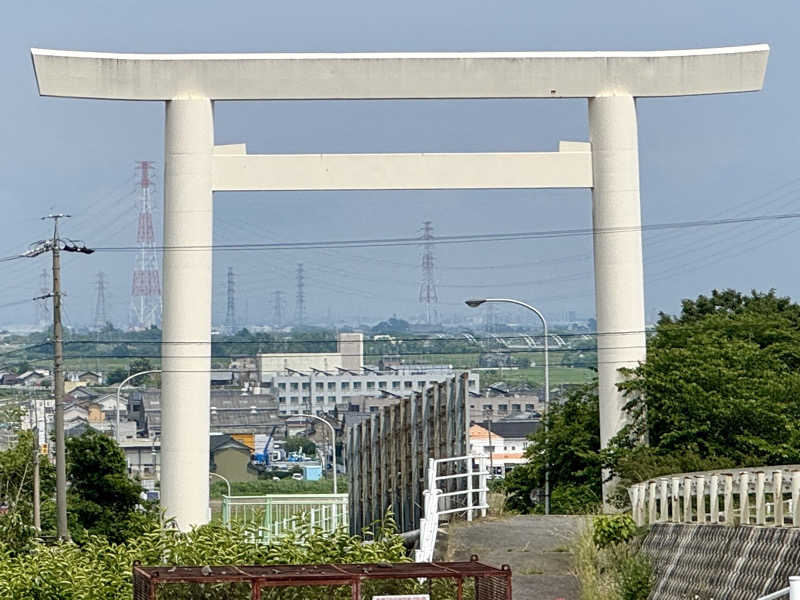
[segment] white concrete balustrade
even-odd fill
[[[633,518],[639,526],[659,522],[713,524],[779,526],[800,527],[800,465],[789,465],[713,471],[668,475],[635,484],[628,488]]]

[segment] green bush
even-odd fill
[[[593,525],[593,533],[592,538],[594,543],[598,548],[603,549],[618,544],[627,543],[635,536],[637,529],[636,525],[631,516],[627,514],[620,514],[616,515],[602,515],[595,518]]]
[[[614,515],[587,519],[573,544],[574,570],[580,584],[580,600],[647,600],[652,587],[653,579],[650,561],[640,550],[640,539],[636,535],[636,527],[627,515]]]
[[[621,600],[647,600],[651,590],[653,582],[653,575],[650,561],[642,552],[627,556],[622,562],[619,571],[619,588]]]
[[[367,544],[343,530],[334,533],[310,532],[305,527],[269,544],[253,544],[257,531],[235,525],[228,529],[218,524],[204,525],[186,533],[155,527],[143,534],[124,543],[115,544],[100,536],[88,536],[82,545],[62,542],[51,546],[34,542],[27,553],[14,554],[5,541],[0,541],[0,598],[7,600],[40,600],[63,599],[98,600],[130,600],[132,593],[131,571],[134,561],[153,566],[190,565],[240,565],[384,562],[407,562],[403,543],[392,520],[377,523],[372,543]],[[165,599],[204,598],[239,598],[222,585],[206,584],[202,592],[195,594],[197,586],[180,586],[158,596]],[[284,598],[339,598],[324,587],[280,596]]]

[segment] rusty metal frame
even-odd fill
[[[134,599],[139,600],[156,600],[156,590],[161,585],[188,583],[250,583],[252,591],[251,600],[260,600],[262,588],[283,587],[349,585],[352,591],[352,600],[361,600],[361,584],[364,580],[387,579],[452,579],[456,583],[458,600],[462,600],[464,578],[474,578],[476,585],[476,600],[482,600],[478,590],[480,581],[488,578],[504,580],[503,600],[511,600],[511,568],[505,564],[497,568],[479,562],[477,555],[472,555],[469,561],[456,562],[406,563],[371,563],[349,564],[229,566],[201,567],[144,567],[134,563],[133,569]]]

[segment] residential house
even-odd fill
[[[18,384],[16,385],[31,386],[40,386],[50,381],[50,371],[43,369],[33,369],[35,370],[27,371],[17,376]]]
[[[243,394],[237,390],[211,390],[210,423],[212,432],[233,433],[270,433],[272,426],[281,423],[275,398],[269,394]],[[136,389],[128,392],[128,415],[137,422],[139,431],[148,436],[158,435],[161,431],[161,397],[159,389]]]
[[[541,427],[541,422],[537,420],[508,420],[510,421],[488,422],[470,425],[469,434],[470,454],[481,455],[489,458],[495,475],[503,475],[518,465],[526,462],[524,455],[525,450],[531,442],[527,437]]]
[[[230,481],[252,481],[258,479],[258,473],[251,465],[251,451],[247,445],[226,434],[212,434],[210,438],[210,463],[209,467],[211,472],[216,473]]]
[[[23,384],[19,380],[18,374],[12,373],[2,373],[0,376],[0,385],[5,385],[10,386],[19,385]]]

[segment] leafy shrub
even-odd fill
[[[407,562],[403,544],[392,519],[377,523],[372,542],[368,544],[342,530],[332,533],[303,529],[268,544],[254,544],[256,530],[234,525],[229,529],[217,524],[204,525],[186,533],[155,527],[143,534],[124,543],[111,543],[104,537],[90,535],[81,546],[73,543],[60,543],[50,546],[34,542],[27,554],[14,554],[6,542],[0,540],[0,598],[7,600],[46,600],[62,598],[94,600],[129,600],[132,596],[131,568],[135,560],[147,565],[192,565],[353,563],[364,562]],[[230,598],[226,590],[207,585],[201,595],[190,595],[192,590],[178,588],[163,598]],[[326,588],[305,590],[296,597],[313,599],[331,597]]]
[[[627,515],[600,516],[594,519],[587,518],[586,523],[579,533],[573,546],[574,567],[580,586],[580,600],[647,600],[652,587],[653,579],[650,561],[639,549],[639,540],[635,537],[636,527]]]
[[[597,511],[602,503],[602,499],[598,493],[596,483],[586,483],[578,485],[573,485],[564,483],[553,488],[551,492],[551,512],[555,514],[590,514]]]
[[[601,515],[595,518],[593,525],[593,533],[592,538],[595,545],[601,549],[614,545],[628,542],[633,538],[636,533],[637,529],[636,525],[631,516],[627,514],[619,514],[615,515]]]
[[[653,575],[650,561],[642,552],[627,556],[621,563],[619,571],[619,589],[621,600],[647,600],[651,590],[653,582]]]

